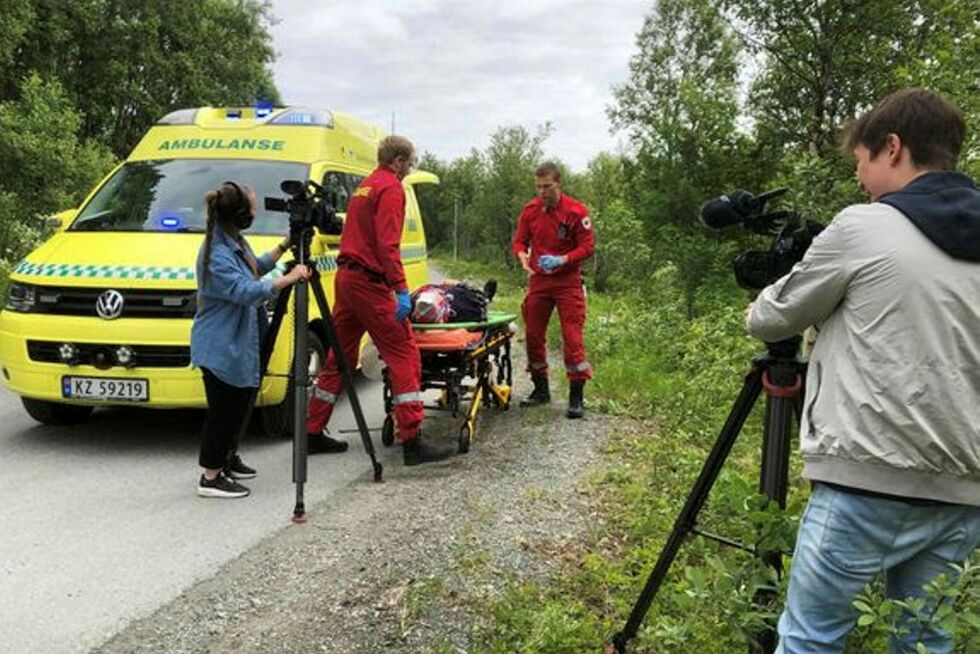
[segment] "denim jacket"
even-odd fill
[[[198,256],[196,271],[198,283],[198,308],[191,331],[191,362],[193,366],[207,368],[225,383],[242,388],[259,387],[260,305],[275,295],[272,280],[268,278],[256,280],[245,258],[245,251],[252,255],[252,250],[244,240],[239,244],[220,228],[214,228],[207,277],[203,275],[203,244]],[[263,275],[273,269],[274,263],[268,255],[256,258],[259,274]]]

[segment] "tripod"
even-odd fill
[[[308,438],[306,432],[308,369],[308,292],[311,287],[322,318],[327,339],[325,344],[328,352],[332,349],[366,451],[371,459],[375,481],[382,482],[382,464],[377,460],[373,444],[353,382],[351,371],[340,344],[327,299],[321,285],[319,272],[308,256],[313,226],[301,220],[295,220],[290,216],[290,248],[294,257],[287,269],[301,263],[312,271],[308,283],[302,282],[283,288],[278,296],[270,325],[263,339],[260,358],[260,371],[265,374],[289,301],[291,290],[295,287],[295,299],[293,316],[294,332],[293,365],[291,375],[293,382],[293,481],[296,486],[296,500],[292,521],[299,523],[306,521],[303,491],[307,476]]]
[[[715,443],[705,462],[668,539],[623,629],[613,637],[612,644],[605,649],[605,654],[626,654],[628,641],[634,637],[684,540],[691,532],[727,545],[745,549],[741,544],[723,537],[700,531],[697,526],[697,519],[715,481],[760,393],[764,390],[767,396],[765,411],[764,434],[759,490],[785,510],[792,422],[800,419],[802,411],[802,390],[806,364],[796,356],[801,339],[797,336],[780,342],[767,344],[767,352],[754,358],[741,390]],[[750,654],[770,654],[775,650],[777,638],[775,631],[771,627],[758,634],[757,641],[750,646]],[[754,552],[769,566],[781,574],[781,552]],[[752,601],[761,605],[770,603],[775,597],[775,592],[759,591]]]

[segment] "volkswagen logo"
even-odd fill
[[[95,306],[97,314],[102,318],[108,320],[112,320],[117,318],[121,315],[124,304],[124,299],[122,294],[115,290],[107,290],[100,295],[97,300]]]

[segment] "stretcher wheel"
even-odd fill
[[[381,435],[381,439],[384,446],[389,446],[393,445],[395,437],[394,430],[394,422],[391,416],[386,416],[382,428]]]
[[[458,443],[458,452],[462,454],[468,453],[470,446],[472,435],[472,429],[471,424],[467,421],[460,429]]]

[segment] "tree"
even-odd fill
[[[707,0],[661,0],[646,19],[637,39],[638,53],[631,58],[629,82],[615,90],[615,104],[608,110],[615,126],[627,130],[633,140],[635,155],[624,165],[634,212],[642,220],[658,261],[674,260],[684,283],[689,315],[693,315],[696,292],[708,269],[703,260],[703,248],[682,248],[675,242],[686,235],[698,242],[705,240],[697,223],[698,207],[709,197],[736,186],[755,187],[764,169],[750,164],[753,153],[747,136],[738,130],[739,105],[738,101],[739,51],[737,40],[715,5]]]
[[[275,58],[267,26],[271,19],[269,2],[261,0],[202,0],[192,3],[175,0],[43,0],[33,3],[33,17],[23,37],[11,74],[15,81],[35,71],[44,79],[59,79],[83,118],[81,137],[95,138],[108,144],[117,156],[125,156],[152,123],[173,108],[207,105],[252,104],[257,98],[280,101],[266,65]],[[6,100],[16,95],[16,86],[5,85]]]
[[[10,82],[8,70],[13,63],[15,56],[32,21],[34,16],[32,3],[28,0],[7,0],[0,14],[0,99],[5,98],[4,89]]]
[[[474,234],[479,235],[484,257],[488,260],[496,259],[508,265],[515,265],[510,246],[518,217],[524,205],[534,194],[534,170],[543,157],[542,145],[551,133],[551,125],[544,125],[533,135],[524,128],[517,126],[499,128],[491,137],[490,144],[482,158],[484,173],[475,195],[472,216],[476,222],[468,226]]]
[[[91,140],[77,138],[82,121],[58,81],[45,82],[36,73],[24,81],[20,98],[0,104],[0,231],[0,259],[14,261],[31,247],[44,228],[42,218],[58,210],[77,205],[84,195],[112,165],[113,157],[107,149]]]
[[[814,2],[799,0],[725,0],[724,5],[747,48],[759,57],[761,71],[752,84],[750,106],[760,140],[772,148],[785,151],[801,147],[815,158],[835,157],[841,125],[898,87],[919,84],[974,103],[979,62],[976,57],[980,0],[951,3],[947,0],[846,0]]]

